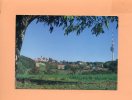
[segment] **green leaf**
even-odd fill
[[[107,28],[108,30],[109,28],[108,25],[109,27],[108,23],[109,25],[108,21],[105,21],[105,24]]]

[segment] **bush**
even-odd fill
[[[115,61],[109,61],[104,63],[103,65],[104,67],[109,69],[111,71],[117,73],[117,69],[118,61],[117,60]]]
[[[36,64],[35,61],[30,58],[24,56],[20,56],[20,57],[16,65],[16,73],[23,74],[28,74],[33,72],[31,71],[35,68]]]
[[[57,64],[50,63],[46,63],[45,69],[45,73],[48,74],[52,74],[57,72]]]

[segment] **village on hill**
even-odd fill
[[[76,68],[81,66],[82,70],[96,71],[94,70],[99,71],[108,71],[108,68],[104,68],[103,64],[105,63],[101,62],[89,62],[79,61],[75,61],[73,62],[64,60],[62,61],[58,61],[54,59],[50,58],[42,57],[42,56],[34,59],[34,60],[36,63],[36,67],[39,67],[42,63],[45,64],[46,63],[53,64],[57,65],[57,69],[63,70],[68,68],[65,67],[69,66],[67,67],[75,67]]]

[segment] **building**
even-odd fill
[[[36,61],[34,62],[48,62],[50,60],[48,58],[42,57],[40,58],[33,59]]]
[[[65,69],[65,65],[63,64],[59,64],[58,67],[58,69]]]

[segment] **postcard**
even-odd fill
[[[83,1],[79,0],[31,0],[27,1],[13,0],[0,0],[0,66],[0,100],[7,100],[11,99],[18,100],[30,100],[43,99],[52,100],[50,99],[59,100],[65,100],[69,99],[84,100],[90,99],[95,100],[123,100],[127,98],[127,100],[132,100],[132,89],[131,85],[132,81],[131,76],[132,75],[131,70],[131,50],[132,52],[131,43],[131,39],[132,7],[131,9],[132,2],[129,0],[94,0],[90,1],[86,0]]]

